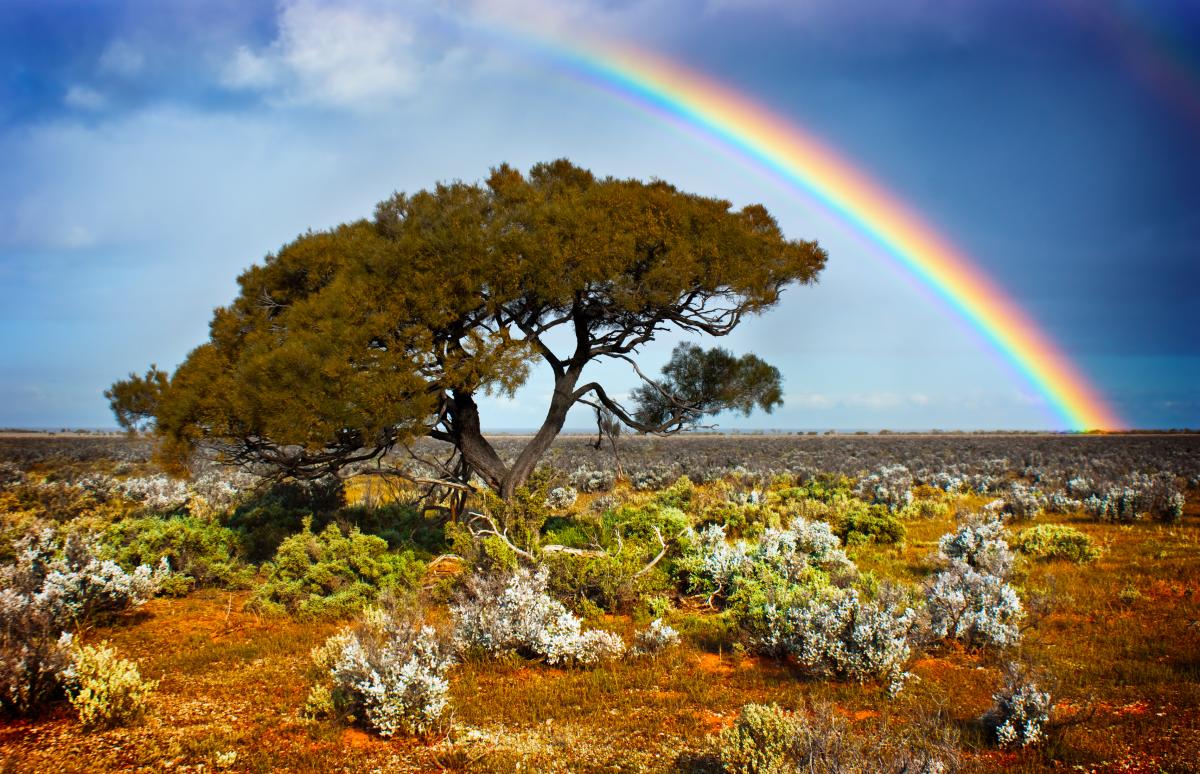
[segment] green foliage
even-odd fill
[[[342,491],[340,481],[330,480],[305,484],[290,482],[276,484],[265,492],[238,507],[225,524],[240,534],[246,557],[252,562],[260,562],[270,558],[285,539],[301,530],[306,519],[311,519],[320,528],[329,522],[342,503]]]
[[[857,499],[851,499],[838,509],[831,520],[834,531],[845,545],[856,545],[871,542],[886,544],[898,544],[904,541],[906,534],[905,526],[897,514],[883,505],[869,505]]]
[[[665,540],[684,531],[688,523],[688,517],[677,508],[654,503],[641,506],[625,506],[603,516],[599,524],[587,525],[576,522],[561,523],[543,537],[543,546],[555,543],[576,548],[590,548],[604,551],[600,556],[582,556],[561,552],[544,554],[543,561],[549,572],[548,587],[552,594],[571,603],[578,609],[585,610],[592,606],[609,612],[629,611],[641,606],[648,596],[663,593],[672,587],[669,562],[665,560],[643,574],[637,575],[663,548],[655,533],[661,534]]]
[[[77,712],[82,726],[89,730],[127,724],[145,715],[149,696],[157,686],[157,681],[147,681],[142,679],[136,663],[119,657],[105,642],[97,646],[85,645],[72,650],[72,663],[63,676],[68,698]]]
[[[1055,524],[1043,524],[1023,530],[1012,543],[1017,550],[1035,559],[1050,560],[1061,559],[1083,564],[1095,560],[1100,554],[1100,550],[1086,534],[1070,526]]]
[[[671,486],[659,492],[654,499],[656,503],[665,507],[684,509],[692,502],[696,492],[694,483],[686,476],[680,476]]]
[[[720,758],[725,771],[737,774],[791,774],[797,771],[800,763],[797,742],[803,731],[802,721],[786,713],[777,705],[748,704],[743,707],[736,722],[720,734],[719,741]]]
[[[780,491],[780,496],[786,502],[804,499],[810,499],[829,504],[852,498],[854,494],[854,480],[844,475],[828,473],[822,473],[817,476],[796,487]]]
[[[190,516],[163,517],[146,516],[124,519],[110,526],[101,536],[101,550],[130,572],[140,565],[158,566],[163,557],[167,559],[173,572],[168,578],[165,590],[169,593],[184,593],[194,586],[246,587],[255,572],[239,560],[240,540],[236,532],[212,522]]]
[[[116,382],[110,389],[104,392],[104,397],[108,400],[120,427],[130,432],[150,429],[154,424],[162,398],[169,385],[169,375],[152,364],[143,377],[131,372],[128,379]]]
[[[305,520],[303,531],[283,541],[271,563],[266,566],[268,580],[255,594],[251,604],[258,609],[275,612],[285,611],[302,618],[326,618],[347,615],[373,600],[383,590],[412,588],[419,580],[425,567],[410,552],[390,553],[384,539],[362,533],[355,528],[344,534],[336,525],[330,524],[321,533],[313,534],[310,521]]]
[[[660,379],[654,384],[642,384],[633,390],[636,420],[650,426],[686,427],[698,423],[704,415],[722,410],[733,410],[748,416],[756,406],[768,413],[783,403],[780,371],[751,353],[738,357],[723,348],[704,349],[695,344],[679,343],[674,349]]]

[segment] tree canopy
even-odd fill
[[[505,498],[524,482],[562,428],[570,407],[579,403],[606,409],[629,427],[642,432],[676,432],[722,410],[770,410],[781,402],[779,371],[755,357],[681,344],[660,379],[645,376],[634,359],[640,347],[670,327],[693,334],[726,335],[745,317],[775,305],[788,284],[814,282],[827,257],[815,242],[786,239],[768,210],[757,204],[734,210],[728,201],[681,192],[665,182],[597,177],[565,160],[535,165],[526,176],[506,164],[494,169],[484,184],[448,183],[410,195],[398,193],[377,205],[373,218],[303,234],[239,276],[240,293],[230,305],[215,310],[208,341],[192,351],[168,381],[157,369],[115,384],[108,394],[118,419],[126,428],[151,420],[167,454],[182,460],[197,444],[216,445],[230,461],[266,463],[291,476],[317,476],[382,455],[423,435],[451,443],[459,454],[454,474],[463,484],[476,474]],[[513,463],[502,460],[482,434],[476,397],[482,393],[512,394],[525,383],[535,362],[551,369],[555,387],[542,425]],[[626,407],[595,381],[581,383],[586,364],[605,359],[625,360],[645,382]]]

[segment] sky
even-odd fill
[[[951,308],[849,224],[741,158],[581,77],[534,41],[580,35],[653,53],[724,84],[830,146],[956,246],[1021,308],[1130,427],[1200,427],[1200,6],[1188,0],[911,0],[543,0],[253,1],[3,0],[0,20],[0,427],[113,427],[103,391],[113,381],[153,363],[171,370],[206,337],[212,310],[234,299],[237,275],[298,235],[370,215],[377,200],[447,180],[478,181],[502,161],[522,167],[564,156],[602,176],[659,178],[696,193],[767,206],[790,238],[818,239],[830,256],[819,283],[788,290],[777,307],[713,344],[763,356],[783,373],[785,404],[772,414],[717,417],[721,429],[1062,429],[1049,400]],[[485,429],[527,428],[541,423],[551,385],[542,370],[513,398],[487,398],[482,405]],[[681,337],[669,334],[642,350],[643,370],[656,371]],[[637,383],[625,366],[589,371],[620,395]],[[567,425],[586,428],[590,416],[578,409]]]

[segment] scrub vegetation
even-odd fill
[[[1200,717],[1200,439],[1192,435],[1052,436],[1038,435],[690,436],[616,438],[623,475],[618,475],[610,443],[563,435],[509,500],[482,483],[458,510],[432,507],[426,487],[362,466],[334,479],[281,480],[195,458],[191,479],[168,479],[153,460],[152,443],[139,438],[0,438],[0,701],[0,756],[9,771],[201,770],[626,771],[1196,771]],[[527,439],[494,435],[488,441],[505,456]],[[387,462],[414,472],[421,463],[405,454]],[[428,439],[412,450],[430,456],[440,448]]]

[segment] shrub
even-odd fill
[[[1094,546],[1089,536],[1070,526],[1054,524],[1043,524],[1022,531],[1015,540],[1017,550],[1036,559],[1063,559],[1082,564],[1095,560],[1100,554],[1100,549]]]
[[[958,761],[954,734],[943,725],[916,727],[897,734],[881,722],[861,735],[855,735],[848,722],[826,704],[819,704],[806,712],[786,713],[777,706],[749,704],[743,707],[737,721],[718,737],[719,754],[724,770],[735,774],[878,774],[937,774],[955,769]]]
[[[1039,690],[1031,678],[1011,663],[1006,669],[1004,685],[999,692],[993,695],[994,705],[981,719],[991,732],[993,739],[999,746],[1006,747],[1035,745],[1043,741],[1046,727],[1053,704],[1050,694]]]
[[[1154,475],[1134,474],[1122,485],[1112,487],[1101,493],[1091,495],[1084,500],[1084,509],[1095,518],[1105,521],[1128,523],[1138,520],[1145,514],[1167,523],[1178,521],[1182,516],[1185,499],[1183,494],[1176,485],[1175,478],[1171,473],[1164,472]]]
[[[885,681],[890,694],[898,693],[909,676],[903,669],[911,653],[909,637],[917,617],[916,611],[903,603],[898,594],[884,594],[872,602],[864,601],[857,590],[830,588],[785,608],[768,608],[766,629],[771,637],[768,643],[758,642],[759,647],[789,655],[802,670],[814,676],[831,676],[862,681],[877,679]]]
[[[251,605],[261,610],[277,612],[285,611],[303,618],[335,617],[355,611],[372,600],[383,590],[412,588],[421,576],[424,567],[411,552],[391,553],[384,539],[363,534],[353,527],[346,535],[333,523],[316,535],[311,530],[311,521],[305,520],[304,531],[285,540],[280,546],[272,562],[266,566],[268,579],[255,594]]]
[[[897,513],[883,505],[867,505],[858,500],[849,500],[844,506],[837,509],[833,518],[835,534],[847,545],[853,545],[874,542],[884,544],[897,544],[904,542],[906,530]]]
[[[247,559],[255,563],[270,559],[284,540],[302,530],[306,518],[314,519],[319,524],[327,523],[329,517],[343,505],[343,491],[341,482],[335,479],[314,481],[278,483],[258,496],[240,505],[231,515],[226,525],[241,536]]]
[[[1000,513],[1015,520],[1027,520],[1033,518],[1041,509],[1041,499],[1025,485],[1019,482],[1013,482],[1003,494],[999,509]]]
[[[854,567],[840,547],[840,543],[828,524],[795,518],[786,530],[767,529],[756,544],[739,541],[732,544],[726,541],[724,527],[712,524],[698,531],[689,531],[684,537],[684,554],[677,563],[678,569],[686,574],[691,590],[726,598],[736,593],[740,584],[749,579],[761,578],[766,574],[774,575],[786,583],[793,583],[803,578],[806,582],[812,580],[812,569],[825,574],[842,575],[853,574]]]
[[[190,516],[166,518],[148,516],[124,519],[110,526],[101,537],[106,553],[126,569],[143,564],[154,565],[166,561],[175,573],[180,591],[186,591],[191,585],[235,587],[244,587],[253,575],[253,570],[239,561],[240,541],[236,532],[208,521]]]
[[[553,511],[563,511],[568,509],[574,505],[579,494],[575,488],[568,486],[552,488],[547,495],[545,502],[545,507]]]
[[[70,666],[64,671],[62,678],[68,698],[78,714],[80,722],[85,729],[103,728],[127,724],[140,718],[146,711],[148,698],[157,685],[157,681],[144,681],[135,662],[119,658],[114,650],[102,642],[99,646],[82,646],[73,650]]]
[[[784,774],[797,771],[801,761],[804,726],[802,721],[786,713],[775,704],[769,705],[748,704],[743,707],[736,722],[719,735],[719,749],[721,762],[725,770],[737,774]]]
[[[642,655],[656,655],[667,649],[678,646],[680,642],[679,633],[672,627],[664,623],[661,618],[655,618],[646,630],[640,631],[635,634],[635,653]]]
[[[962,561],[954,561],[949,568],[937,574],[927,589],[926,604],[930,619],[930,630],[935,637],[963,640],[968,646],[989,645],[1004,647],[1016,644],[1020,636],[1019,624],[1024,617],[1024,610],[1014,590],[999,577],[978,571]]]
[[[359,622],[330,637],[323,646],[313,650],[314,663],[332,679],[332,690],[324,683],[318,684],[310,695],[308,709],[309,713],[344,712],[363,719],[370,728],[385,737],[403,733],[423,735],[435,731],[442,725],[449,704],[447,672],[454,662],[451,652],[432,627],[415,625],[379,608],[368,608]]]
[[[615,475],[609,471],[594,470],[583,467],[579,467],[568,476],[571,485],[579,491],[587,493],[607,492],[612,489],[615,483]]]
[[[512,654],[544,660],[548,663],[587,666],[618,657],[624,652],[625,644],[616,633],[597,630],[582,632],[581,620],[546,593],[548,571],[541,567],[535,574],[523,568],[512,573],[473,577],[451,607],[456,645],[461,652],[476,652],[495,657]]]
[[[59,677],[69,664],[71,635],[64,633],[78,625],[136,606],[148,599],[166,576],[143,565],[128,574],[113,562],[96,559],[91,542],[79,536],[70,536],[62,547],[55,541],[50,530],[36,531],[17,542],[17,561],[0,568],[0,704],[7,712],[30,714],[58,695],[61,688]]]
[[[938,546],[938,555],[943,561],[964,563],[972,569],[1004,579],[1010,575],[1014,558],[1003,536],[1004,524],[998,519],[969,519],[960,524],[957,531],[941,536]]]
[[[861,479],[856,489],[859,497],[871,504],[880,505],[893,512],[902,510],[913,502],[913,476],[907,467],[903,465],[885,466]]]

